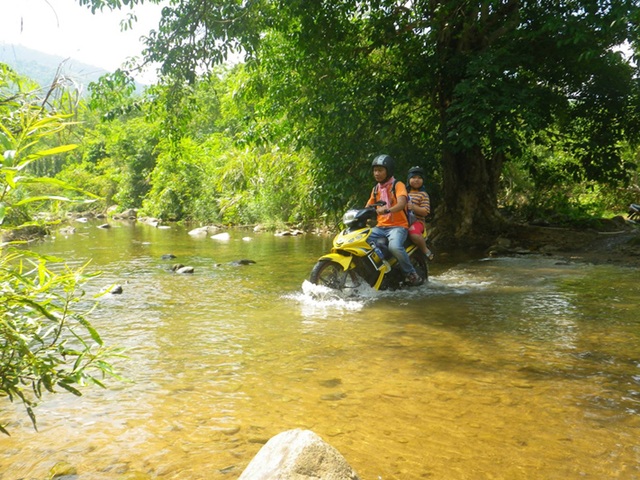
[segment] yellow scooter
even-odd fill
[[[314,284],[323,285],[333,289],[344,291],[357,288],[363,281],[376,290],[397,289],[404,285],[404,276],[396,260],[385,245],[381,244],[373,246],[368,242],[372,229],[369,225],[369,221],[377,218],[375,207],[385,205],[385,202],[378,202],[363,209],[356,209],[348,210],[344,215],[342,221],[345,227],[333,240],[333,247],[330,253],[323,255],[314,266],[310,275],[310,282]],[[408,237],[404,246],[416,271],[423,278],[428,281],[428,264],[424,256]],[[426,239],[426,230],[423,234]]]

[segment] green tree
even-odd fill
[[[182,117],[183,124],[157,146],[158,158],[149,180],[151,187],[143,202],[143,212],[164,219],[181,219],[238,224],[261,223],[274,226],[286,223],[300,223],[309,218],[316,218],[315,212],[308,199],[310,190],[309,159],[308,151],[296,151],[286,144],[278,145],[265,139],[264,131],[274,130],[275,119],[256,121],[255,110],[260,108],[255,96],[247,95],[245,84],[250,80],[245,67],[241,65],[234,68],[217,68],[208,75],[203,75],[187,90],[178,103],[189,113]],[[165,86],[153,86],[155,110],[172,103],[173,88]],[[163,122],[165,128],[173,122]]]
[[[313,170],[323,190],[315,195],[329,200],[328,206],[335,206],[345,190],[358,191],[371,154],[384,150],[398,157],[402,167],[429,160],[437,150],[444,197],[436,216],[440,237],[461,243],[484,241],[502,226],[497,210],[498,189],[503,166],[537,141],[539,132],[558,128],[558,143],[575,157],[575,176],[612,182],[625,181],[630,169],[619,152],[624,140],[638,140],[638,69],[615,50],[627,40],[637,51],[640,10],[637,0],[595,0],[524,2],[520,0],[448,1],[418,0],[409,3],[397,0],[260,0],[252,2],[188,0],[165,7],[160,25],[147,38],[147,59],[160,62],[164,75],[178,81],[193,82],[197,72],[227,58],[230,53],[242,49],[263,80],[262,92],[269,97],[264,113],[289,123],[289,138],[311,147],[317,160]],[[84,5],[119,7],[127,1],[80,0]]]
[[[157,147],[160,141],[163,118],[153,112],[152,97],[148,94],[135,94],[133,82],[127,75],[120,71],[113,74],[104,76],[98,81],[90,85],[91,96],[87,104],[83,104],[80,113],[82,124],[78,129],[80,148],[77,154],[67,157],[63,168],[58,172],[56,177],[66,182],[75,184],[101,197],[101,201],[96,203],[95,208],[103,210],[116,202],[121,208],[139,208],[145,196],[151,188],[150,177],[155,167],[158,154]]]

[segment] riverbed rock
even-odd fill
[[[75,476],[78,472],[76,467],[65,461],[58,462],[50,469],[48,478],[53,479],[57,479],[62,477],[71,476]]]
[[[222,227],[215,225],[207,225],[209,226],[204,226],[198,227],[189,231],[188,234],[192,236],[204,236],[208,234],[215,234],[215,233],[220,231]]]
[[[191,230],[188,232],[189,235],[194,236],[203,236],[208,234],[208,227],[204,226],[203,227],[199,227]]]
[[[132,208],[133,209],[127,209],[120,213],[115,213],[116,212],[110,209],[108,210],[113,212],[112,218],[115,220],[136,220],[137,218],[137,210]]]
[[[220,241],[227,241],[230,239],[230,235],[228,232],[224,232],[222,233],[216,234],[210,237],[212,239]]]
[[[339,452],[333,447],[324,441],[316,434],[309,430],[295,429],[283,432],[273,437],[265,444],[240,476],[238,480],[353,480],[359,480],[358,475]]]
[[[291,230],[277,231],[276,231],[274,235],[277,236],[298,236],[304,234],[304,231],[296,229],[289,229]]]
[[[234,266],[238,266],[255,264],[257,263],[253,260],[247,259],[240,259],[238,260],[232,261],[231,260],[230,265]]]
[[[146,217],[142,216],[144,217],[138,217],[137,220],[141,223],[149,225],[153,227],[159,228],[163,226],[162,224],[162,220],[158,218],[154,217]],[[166,226],[169,228],[171,227]]]
[[[181,274],[193,274],[194,272],[194,267],[190,266],[186,266],[181,264],[176,264],[172,266],[172,270],[176,273]]]

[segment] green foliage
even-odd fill
[[[103,200],[95,206],[103,210],[115,202],[125,208],[137,208],[141,206],[142,200],[151,188],[150,181],[151,174],[155,167],[158,154],[157,146],[160,141],[160,128],[158,122],[148,121],[144,115],[138,112],[97,124],[84,139],[82,145],[82,157],[68,162],[56,178],[76,185],[84,190],[92,192]]]
[[[399,158],[400,171],[418,162],[436,174],[434,150],[440,151],[445,210],[454,225],[470,225],[468,233],[490,227],[502,162],[520,157],[543,129],[556,129],[564,138],[564,150],[573,156],[574,177],[613,182],[626,181],[630,168],[621,155],[620,145],[638,133],[628,120],[637,117],[638,89],[634,77],[635,68],[612,51],[626,39],[634,41],[639,8],[636,2],[506,2],[500,1],[453,3],[418,0],[409,8],[395,0],[312,2],[269,0],[240,3],[224,0],[203,14],[197,1],[188,1],[166,7],[159,30],[148,37],[148,59],[162,62],[165,75],[195,83],[197,70],[223,60],[229,52],[241,45],[247,53],[254,73],[256,101],[253,123],[262,139],[313,151],[314,198],[326,208],[336,208],[345,201],[345,191],[358,197],[367,172],[370,156],[383,150]]]
[[[28,82],[24,83],[20,77],[5,68],[0,89],[0,95],[11,94],[0,104],[0,147],[3,155],[0,170],[0,203],[2,207],[0,217],[0,225],[13,226],[23,224],[31,217],[31,213],[36,206],[49,206],[51,202],[68,201],[78,197],[76,188],[51,178],[34,176],[34,164],[48,157],[61,156],[75,149],[76,145],[72,144],[47,147],[47,141],[52,137],[58,136],[69,124],[66,120],[69,116],[45,110],[34,102],[35,95],[31,92],[23,93],[22,88],[31,86]],[[71,196],[65,197],[48,194],[53,189],[58,191],[66,189]]]
[[[300,199],[307,198],[304,191],[309,189],[308,159],[300,155],[278,150],[268,151],[258,148],[237,148],[228,137],[221,134],[210,135],[202,145],[185,137],[177,148],[160,155],[152,180],[153,187],[143,204],[143,210],[150,215],[170,219],[188,219],[204,222],[214,221],[229,224],[252,224],[260,222],[272,224],[283,222],[298,223],[311,217],[314,212],[311,203]]]
[[[271,150],[257,148],[252,150],[236,151],[234,156],[215,168],[214,185],[220,193],[218,203],[223,222],[248,224],[260,222],[271,224],[291,223],[299,224],[317,214],[307,195],[311,180],[309,174],[309,158],[300,153],[294,153],[275,148]],[[225,193],[231,187],[231,192]]]
[[[61,273],[54,273],[47,265],[47,259],[23,250],[8,250],[4,248],[0,260],[0,336],[3,340],[0,350],[0,393],[7,396],[10,401],[21,400],[35,428],[36,420],[34,408],[45,391],[55,393],[64,390],[80,396],[78,388],[88,382],[104,386],[100,378],[105,374],[114,375],[111,365],[104,361],[110,351],[104,348],[102,339],[87,319],[90,310],[82,312],[79,303],[85,293],[78,289],[80,284],[86,277],[82,269],[74,271],[67,269]],[[0,425],[0,430],[8,434],[6,427]]]
[[[206,173],[207,155],[198,144],[189,138],[185,138],[173,149],[170,142],[164,142],[159,146],[160,153],[156,167],[153,171],[151,179],[151,189],[142,204],[143,210],[153,216],[171,220],[190,218],[198,219],[217,218],[216,210],[212,208],[212,200],[205,195],[204,184],[209,178]]]
[[[636,182],[628,186],[613,187],[607,182],[592,180],[583,176],[575,179],[577,158],[559,147],[562,142],[552,142],[557,148],[544,147],[539,143],[523,153],[522,157],[505,165],[501,180],[502,192],[499,199],[500,205],[523,221],[544,220],[548,222],[586,226],[590,218],[624,214],[629,203],[637,203],[640,193],[637,182],[639,171],[637,167],[626,174],[631,178],[636,177]],[[628,149],[623,153],[631,166],[632,149]]]
[[[120,201],[136,207],[147,192],[145,207],[173,216],[214,214],[215,218],[245,218],[240,212],[249,202],[242,195],[250,183],[241,182],[218,189],[203,185],[194,174],[181,171],[181,165],[232,180],[239,174],[217,169],[221,161],[229,170],[238,158],[249,158],[257,165],[289,165],[286,156],[303,159],[296,172],[304,175],[305,194],[312,199],[311,214],[340,212],[346,204],[361,204],[372,184],[369,165],[372,155],[385,151],[397,158],[400,179],[408,167],[418,164],[426,168],[431,179],[442,184],[441,227],[459,237],[492,233],[499,223],[496,211],[501,171],[511,163],[537,191],[528,205],[542,205],[550,198],[566,198],[565,182],[588,184],[597,190],[623,188],[637,170],[627,149],[636,149],[640,131],[640,87],[637,66],[616,52],[626,40],[636,47],[640,6],[636,1],[516,2],[509,1],[455,2],[416,0],[409,5],[395,0],[337,0],[330,2],[263,0],[251,2],[220,0],[203,11],[198,0],[168,3],[157,30],[148,35],[145,61],[161,62],[164,82],[150,91],[156,103],[152,113],[162,123],[164,144],[154,152],[163,161],[156,165],[135,160],[132,145],[117,154],[130,169],[114,179]],[[81,0],[81,4],[96,10],[127,7],[142,0]],[[246,65],[229,73],[211,69],[239,51],[246,56]],[[110,98],[106,89],[101,96],[121,114],[117,92]],[[232,207],[222,201],[229,189],[234,189]],[[229,145],[224,152],[208,146],[209,141]],[[279,195],[258,195],[251,197],[273,200]],[[278,160],[266,161],[276,151]],[[574,192],[571,199],[587,198]]]
[[[17,249],[12,244],[22,243],[14,238],[41,224],[32,220],[32,211],[27,207],[49,205],[72,198],[43,192],[50,190],[65,191],[77,197],[78,189],[52,178],[34,176],[30,167],[49,156],[62,155],[73,150],[75,145],[55,145],[52,139],[68,126],[67,116],[42,107],[43,102],[31,93],[22,90],[26,83],[13,72],[0,66],[0,233],[2,240],[0,247],[0,364],[0,397],[22,402],[35,428],[36,422],[34,408],[45,392],[59,392],[63,390],[80,396],[78,388],[88,382],[103,385],[99,377],[113,374],[112,366],[104,360],[111,352],[104,347],[99,335],[86,318],[91,309],[83,310],[81,284],[86,276],[82,269],[73,271],[63,266],[60,274],[48,266],[50,260],[34,253]],[[5,426],[0,424],[0,431],[9,434]]]
[[[113,73],[105,74],[96,81],[89,84],[90,96],[89,106],[92,110],[101,111],[105,120],[111,120],[139,108],[139,104],[135,102],[132,96],[135,90],[135,80],[127,73],[119,69]]]
[[[241,66],[233,69],[219,69],[176,95],[175,85],[160,85],[150,88],[143,97],[135,99],[109,95],[109,89],[95,89],[90,116],[104,120],[90,125],[82,145],[82,157],[68,163],[57,178],[70,181],[105,198],[101,209],[115,201],[121,208],[142,207],[142,213],[170,220],[196,220],[201,222],[258,223],[300,222],[315,217],[317,211],[308,199],[313,180],[310,170],[310,156],[303,152],[295,152],[289,147],[278,148],[269,146],[263,133],[276,123],[255,115],[257,104],[254,97],[247,94],[248,75],[246,69]],[[118,106],[132,103],[142,106],[140,110],[123,110]]]

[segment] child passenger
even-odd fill
[[[407,181],[409,201],[408,208],[415,214],[416,220],[410,227],[408,232],[411,239],[428,260],[432,260],[434,256],[432,252],[427,247],[425,239],[422,234],[426,228],[425,221],[430,212],[430,198],[424,186],[424,170],[420,167],[415,166],[409,169]]]

